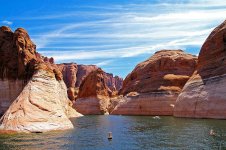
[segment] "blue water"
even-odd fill
[[[60,150],[112,150],[116,150],[159,149],[163,150],[167,149],[178,150],[184,149],[186,150],[195,149],[199,150],[204,149],[226,149],[226,120],[200,119],[188,119],[168,117],[161,117],[161,119],[153,119],[152,117],[136,116],[85,116],[80,118],[71,120],[76,128],[72,130],[33,134],[24,134],[4,135],[0,135],[0,149],[18,149],[45,150],[49,149]],[[110,130],[113,134],[113,138],[110,142],[107,138],[107,135]],[[210,136],[209,132],[211,128],[220,136]]]

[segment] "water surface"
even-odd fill
[[[51,149],[58,150],[62,149],[75,150],[120,150],[153,149],[170,149],[174,150],[189,149],[195,149],[199,150],[204,149],[220,149],[218,148],[226,149],[226,142],[224,143],[226,132],[226,120],[200,119],[190,119],[167,117],[161,117],[161,119],[153,119],[153,117],[147,116],[85,116],[80,118],[71,120],[76,128],[72,130],[33,134],[24,134],[4,135],[0,135],[0,148],[5,150],[10,149],[30,149],[35,150],[46,149],[44,150]],[[220,135],[215,137],[208,134],[211,128]],[[113,134],[113,138],[110,142],[107,138],[107,134],[110,130]]]

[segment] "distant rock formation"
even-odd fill
[[[120,93],[124,95],[120,101],[111,114],[124,115],[173,115],[173,108],[178,95],[186,82],[192,74],[196,66],[197,58],[198,57],[185,53],[181,50],[162,50],[157,52],[151,57],[147,60],[138,64],[135,68],[126,78],[123,83],[123,86]]]
[[[92,72],[98,69],[98,67],[94,65],[78,65],[78,69],[77,78],[76,87],[78,87],[79,88],[83,80]]]
[[[78,98],[75,102],[74,107],[75,105],[76,110],[81,113],[86,115],[91,114],[91,115],[98,114],[107,114],[109,113],[110,99],[112,97],[116,96],[117,94],[117,90],[115,89],[111,89],[111,84],[109,87],[108,83],[111,78],[109,78],[109,75],[99,68],[99,69],[96,70],[90,73],[83,81],[79,89]]]
[[[78,113],[71,107],[71,102],[67,99],[66,87],[62,79],[62,75],[58,68],[51,59],[49,60],[43,60],[40,54],[37,53],[35,44],[31,41],[29,36],[25,30],[21,28],[19,28],[13,33],[10,28],[4,26],[0,28],[0,90],[0,107],[1,113],[5,113],[0,120],[0,130],[7,130],[19,132],[42,132],[52,130],[57,130],[73,128],[72,124],[68,118],[82,115]]]
[[[213,30],[203,45],[199,54],[198,60],[198,64],[197,68],[192,76],[188,81],[184,87],[176,102],[174,113],[174,116],[179,117],[205,118],[211,118],[226,119],[226,20],[223,23]]]
[[[93,65],[78,65],[74,63],[64,63],[62,64],[58,64],[58,66],[63,75],[64,82],[66,83],[68,90],[68,95],[69,99],[73,101],[76,99],[79,89],[80,86],[83,80],[93,71],[97,70],[98,68],[97,66]],[[122,86],[123,79],[117,76],[113,77],[113,74],[106,73],[106,77],[108,77],[106,83],[108,87],[112,90],[120,90]]]

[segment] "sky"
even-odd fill
[[[28,32],[33,42],[36,44],[38,52],[45,56],[54,57],[56,63],[73,62],[80,64],[94,64],[102,68],[106,71],[125,78],[127,74],[131,72],[137,64],[149,58],[157,51],[163,49],[181,49],[194,55],[198,55],[202,44],[213,29],[226,19],[226,2],[222,0],[132,0],[9,0],[0,5],[0,26],[5,25],[10,27],[14,30],[19,27],[25,28]]]

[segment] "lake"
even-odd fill
[[[226,120],[202,119],[192,119],[168,117],[160,117],[160,119],[155,119],[150,116],[107,116],[101,115],[99,116],[86,116],[76,119],[72,119],[75,129],[64,131],[59,131],[43,133],[0,135],[0,148],[5,150],[10,149],[30,149],[35,150],[46,149],[44,150],[51,149],[58,150],[62,149],[69,150],[120,150],[153,149],[173,149],[171,150],[192,149],[220,149],[218,148],[226,149]],[[219,136],[210,136],[209,133],[212,128]],[[109,141],[107,135],[109,131],[113,133],[113,139]]]

